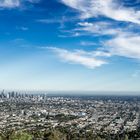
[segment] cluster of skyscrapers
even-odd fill
[[[23,99],[21,98],[26,99],[26,98],[29,99],[36,99],[34,98],[41,99],[46,99],[46,94],[33,94],[24,92],[24,93],[15,92],[13,91],[9,92],[2,90],[0,93],[0,99]]]

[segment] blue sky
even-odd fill
[[[57,0],[0,0],[0,89],[38,90],[59,90],[106,91],[140,91],[140,13],[140,0]]]

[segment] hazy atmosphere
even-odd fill
[[[0,89],[4,89],[9,90],[13,89],[24,90],[69,90],[67,91],[75,90],[106,91],[140,91],[140,10],[140,0],[87,0],[89,1],[83,0],[0,0]]]

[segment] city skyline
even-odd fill
[[[140,91],[139,82],[140,84],[140,0],[122,0],[124,1],[116,0],[91,0],[87,1],[83,0],[51,0],[47,1],[43,0],[2,0],[0,3],[0,16],[1,20],[0,25],[0,90],[4,89],[8,90],[12,89],[21,90],[69,91],[129,91],[127,92],[136,91]]]

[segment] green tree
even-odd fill
[[[18,133],[14,133],[8,138],[11,140],[32,140],[33,138],[33,136],[25,132],[16,132]]]
[[[125,135],[124,140],[129,140],[127,135]]]

